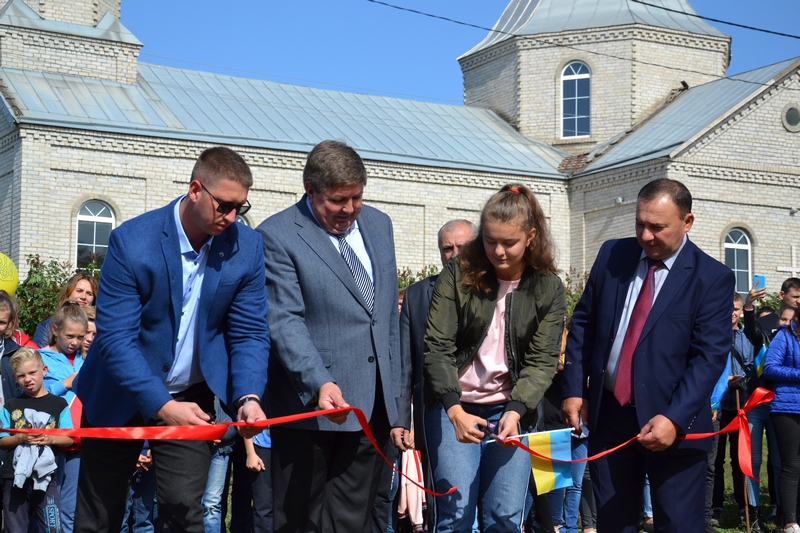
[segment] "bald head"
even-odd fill
[[[444,224],[438,233],[438,245],[443,266],[447,264],[452,258],[458,255],[461,247],[466,243],[474,239],[477,234],[477,227],[471,222],[464,219],[455,219]]]

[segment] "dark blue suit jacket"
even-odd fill
[[[688,240],[664,282],[647,319],[634,355],[634,372],[633,391],[639,425],[643,426],[655,415],[662,414],[677,424],[684,433],[712,432],[710,394],[723,369],[731,344],[731,322],[734,276],[731,270],[703,252]],[[635,238],[604,242],[593,266],[584,292],[574,312],[566,350],[566,363],[562,397],[582,397],[589,400],[589,428],[591,433],[601,417],[600,402],[604,387],[604,376],[610,350],[614,341],[627,295],[642,249]],[[677,448],[709,448],[710,439],[697,441],[678,441]]]
[[[178,235],[173,213],[176,200],[167,206],[144,214],[124,223],[111,233],[108,250],[102,268],[97,300],[97,334],[73,388],[83,403],[85,416],[94,426],[121,426],[139,412],[146,422],[171,398],[163,382],[173,362],[183,298],[182,267]],[[214,239],[208,257],[197,314],[195,347],[202,373],[210,389],[229,406],[244,394],[264,394],[270,342],[266,319],[267,302],[261,237],[254,231],[238,223],[232,225]]]
[[[400,318],[400,345],[404,363],[411,363],[409,368],[403,367],[403,378],[410,386],[412,393],[411,401],[398,406],[398,421],[396,425],[410,429],[411,417],[411,402],[414,406],[413,421],[415,433],[415,448],[421,450],[425,449],[423,385],[424,380],[423,375],[425,343],[424,338],[427,326],[427,319],[434,288],[438,275],[436,275],[417,282],[407,288],[404,297]]]

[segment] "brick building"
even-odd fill
[[[225,143],[242,153],[254,170],[255,185],[249,197],[253,207],[243,222],[251,225],[297,201],[302,193],[301,173],[306,153],[319,141],[330,137],[352,144],[364,158],[370,175],[365,201],[389,213],[394,223],[399,265],[417,268],[439,261],[434,238],[440,224],[456,216],[475,219],[485,199],[505,183],[521,180],[536,192],[551,223],[561,269],[588,270],[603,239],[633,234],[634,196],[643,183],[661,175],[683,180],[696,196],[693,241],[740,273],[742,290],[753,273],[766,274],[770,291],[791,273],[800,274],[795,251],[800,163],[800,61],[788,61],[725,79],[731,39],[700,19],[627,0],[512,0],[490,36],[459,59],[464,76],[465,106],[451,106],[312,88],[139,63],[140,42],[120,22],[120,0],[7,0],[0,12],[0,247],[24,270],[24,255],[34,253],[82,265],[93,256],[101,260],[109,229],[184,192],[195,157],[206,147]],[[694,13],[686,0],[652,0],[672,10]]]

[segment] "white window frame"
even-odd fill
[[[581,61],[572,61],[563,69],[560,82],[561,104],[560,123],[561,139],[578,139],[591,137],[592,123],[591,113],[592,101],[591,81],[592,75],[591,70],[587,64]],[[574,120],[576,133],[578,118],[589,118],[589,134],[565,135],[564,126],[564,121],[566,120],[564,87],[566,82],[574,82],[576,85],[576,96],[569,99],[576,101],[583,98],[587,98],[589,102],[589,111],[588,115],[576,115],[568,120]],[[589,79],[589,92],[588,96],[579,96],[577,93],[577,80],[582,79]]]
[[[87,265],[79,265],[79,249],[83,246],[91,246],[96,254],[97,250],[96,234],[97,224],[110,224],[112,232],[116,225],[116,217],[113,209],[109,204],[98,199],[92,199],[83,203],[78,211],[76,219],[75,238],[76,245],[75,252],[75,264],[76,268],[82,268]],[[94,233],[92,244],[79,242],[80,222],[89,222],[94,224]],[[90,204],[99,204],[103,207],[96,212],[92,212],[90,208]],[[102,248],[107,249],[107,245],[99,245]]]
[[[732,266],[727,263],[727,249],[738,250],[747,250],[747,265],[745,283],[746,287],[740,287],[739,284],[738,274],[736,277],[736,291],[745,296],[749,291],[752,286],[752,241],[750,235],[745,229],[738,227],[733,227],[725,234],[724,247],[725,265],[730,267],[735,274],[744,270],[737,264]],[[741,237],[736,240],[730,235],[735,232],[741,233]]]

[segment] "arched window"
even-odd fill
[[[103,263],[108,245],[110,233],[115,226],[115,217],[111,208],[106,204],[97,200],[90,200],[82,205],[77,216],[77,241],[76,264],[77,268],[85,268],[93,263],[99,268]]]
[[[744,295],[748,293],[752,285],[751,266],[751,242],[749,237],[743,229],[734,228],[727,233],[724,244],[725,254],[725,264],[734,271],[736,282],[735,290]]]
[[[590,104],[591,98],[591,71],[585,63],[575,61],[567,65],[562,74],[562,138],[590,136],[591,132]]]

